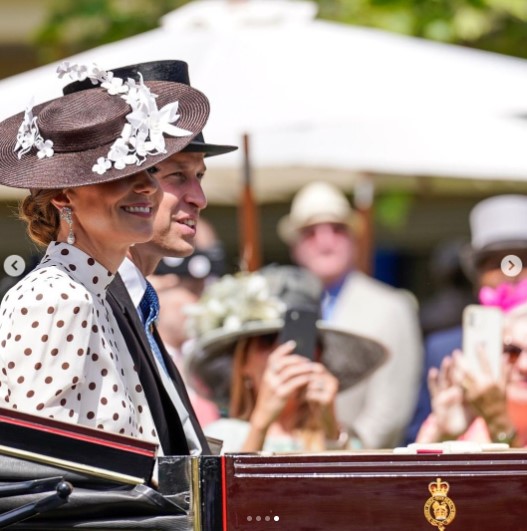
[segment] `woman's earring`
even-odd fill
[[[72,212],[71,208],[67,207],[62,207],[60,214],[61,218],[65,220],[68,225],[69,229],[67,239],[67,243],[71,245],[75,244],[75,236],[73,232],[73,228]]]

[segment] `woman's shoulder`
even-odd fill
[[[84,285],[77,281],[67,273],[68,272],[57,266],[49,265],[50,266],[38,267],[30,272],[9,290],[3,299],[2,304],[8,303],[12,304],[25,299],[33,300],[37,303],[41,304],[46,301],[60,301],[74,300],[80,303],[84,302],[89,303],[91,300],[91,295]]]

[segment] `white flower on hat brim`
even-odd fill
[[[91,171],[100,176],[108,173],[108,180],[112,179],[116,171],[125,170],[127,166],[136,166],[138,172],[147,158],[152,161],[164,160],[174,146],[168,139],[184,139],[177,144],[184,148],[198,132],[174,125],[181,118],[179,101],[170,101],[159,108],[157,102],[158,94],[151,92],[150,87],[143,83],[142,78],[138,83],[131,79],[125,80],[118,78],[94,65],[89,67],[65,62],[56,69],[60,78],[67,74],[71,79],[81,80],[89,77],[94,85],[98,85],[113,97],[123,99],[130,108],[120,135],[107,149],[106,153],[100,153],[99,146],[90,139],[88,131],[85,135],[88,139],[86,144],[64,149],[65,142],[61,137],[61,145],[57,151],[53,140],[44,137],[39,127],[37,111],[47,109],[47,106],[68,99],[65,97],[47,102],[34,108],[32,100],[23,114],[23,118],[19,124],[13,151],[18,159],[26,159],[34,149],[38,160],[53,159],[58,155],[68,158],[70,153],[82,150],[88,158],[91,149],[98,156],[93,158]],[[1,123],[6,130],[11,131],[11,122],[17,115]],[[186,86],[180,93],[199,92]],[[200,102],[200,107],[207,107],[206,113],[208,118],[208,102]],[[7,185],[20,186],[12,179],[8,179]],[[6,158],[6,164],[12,160]],[[2,153],[6,149],[2,145]],[[150,166],[145,163],[144,168]],[[206,111],[199,109],[200,113]],[[100,137],[92,135],[95,139]],[[77,131],[72,132],[78,135]]]
[[[73,93],[45,102],[0,122],[0,183],[11,187],[35,189],[57,189],[95,184],[123,178],[147,169],[184,149],[205,125],[210,112],[209,101],[203,93],[185,84],[159,81],[147,81],[141,90],[142,96],[155,99],[159,112],[154,111],[151,117],[137,129],[127,119],[133,110],[121,95],[113,95],[106,89],[100,86],[90,90]],[[155,141],[159,141],[158,130],[173,130],[171,120],[177,121],[177,126],[193,133],[180,136],[165,135],[163,148],[160,153],[149,134],[152,130]],[[143,135],[148,128],[149,135]]]

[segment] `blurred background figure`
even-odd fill
[[[207,284],[212,283],[223,275],[225,271],[225,255],[223,246],[211,224],[201,216],[198,222],[195,243],[195,251],[189,257],[181,258],[166,257],[162,259],[155,271],[148,279],[156,289],[159,297],[160,309],[157,326],[158,331],[168,352],[185,379],[184,363],[181,347],[187,339],[185,308],[197,302]],[[196,394],[189,388],[189,395],[200,424],[204,426],[219,417],[219,411],[215,404]]]
[[[495,306],[507,312],[527,301],[527,268],[519,268],[512,277],[502,271],[502,260],[509,255],[516,255],[525,266],[527,262],[527,196],[519,195],[501,195],[488,198],[475,205],[469,216],[471,243],[461,250],[462,265],[468,277],[472,283],[474,296],[482,305]],[[414,441],[421,424],[431,412],[430,396],[427,381],[427,376],[431,368],[439,368],[444,358],[462,346],[462,327],[460,322],[456,326],[429,334],[425,342],[425,361],[420,390],[416,411],[407,431],[406,443]],[[454,307],[452,317],[456,314],[458,308]]]
[[[314,182],[301,189],[293,199],[289,214],[280,220],[278,227],[279,237],[289,245],[293,261],[307,269],[321,281],[324,287],[323,318],[332,324],[346,330],[380,341],[389,351],[389,361],[370,378],[339,395],[337,402],[337,414],[366,448],[382,448],[395,446],[401,442],[405,428],[414,410],[422,364],[422,346],[415,298],[407,293],[380,282],[357,270],[359,248],[356,239],[361,228],[358,216],[343,193],[331,184],[324,182]]]
[[[458,239],[443,241],[435,247],[432,252],[429,265],[429,273],[431,281],[435,283],[435,291],[432,296],[423,301],[420,306],[420,319],[421,329],[424,337],[434,332],[461,325],[463,309],[469,304],[475,303],[477,299],[472,285],[467,277],[462,265],[461,254],[466,242]]]
[[[316,321],[317,346],[312,359],[298,347],[302,342],[280,342],[286,310],[309,310],[319,315],[322,291],[320,283],[306,270],[292,266],[269,266],[257,272],[226,276],[206,290],[200,302],[193,310],[190,318],[195,339],[188,344],[190,383],[215,400],[228,416],[205,427],[207,435],[224,440],[224,451],[318,451],[349,448],[360,442],[351,437],[337,414],[335,403],[338,392],[355,386],[379,367],[386,359],[386,351],[379,343],[337,328],[320,320]],[[303,333],[310,335],[304,326]]]
[[[491,369],[492,361],[487,357],[489,352],[481,351],[481,370],[474,370],[467,362],[462,351],[456,350],[452,357],[448,356],[443,359],[440,368],[431,368],[428,379],[432,402],[432,411],[422,426],[417,437],[418,442],[434,442],[457,439],[482,443],[493,442],[506,443],[514,447],[523,447],[527,445],[527,306],[523,305],[513,310],[506,316],[503,331],[503,351],[500,375],[495,375]]]

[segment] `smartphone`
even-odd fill
[[[480,348],[484,349],[494,376],[498,378],[501,371],[501,361],[503,354],[503,315],[500,309],[493,307],[489,307],[477,305],[468,305],[463,312],[463,343],[462,350],[472,370],[479,373],[481,369],[478,352]]]
[[[286,311],[284,319],[284,325],[279,335],[279,343],[282,344],[290,340],[296,341],[296,347],[295,352],[311,360],[315,360],[317,345],[317,332],[316,323],[319,318],[318,312],[309,309],[299,308],[291,308]]]

